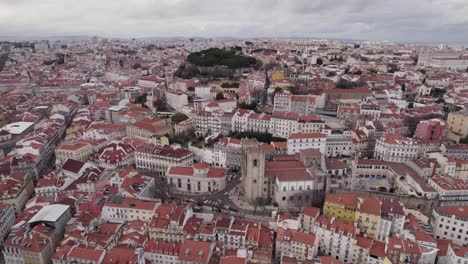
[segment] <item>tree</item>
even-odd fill
[[[283,90],[281,87],[276,87],[274,92],[276,93],[280,93],[284,91]]]
[[[264,207],[268,204],[268,200],[262,197],[257,197],[255,201],[254,208],[254,212],[256,212],[258,207],[262,207],[264,210]]]
[[[132,69],[136,70],[141,68],[141,64],[139,63],[135,63],[134,65],[133,63]]]
[[[141,95],[136,98],[135,101],[136,104],[145,104],[147,100],[147,93],[145,93]]]
[[[411,102],[408,104],[408,108],[414,108],[414,104],[415,103]]]
[[[195,65],[199,66],[210,67],[217,65],[222,66],[226,66],[231,69],[236,69],[246,67],[254,66],[257,61],[254,57],[238,55],[235,53],[239,50],[234,49],[236,48],[228,49],[212,48],[192,53],[188,55],[188,62]]]
[[[122,59],[119,59],[119,66],[122,68],[124,65],[124,63]]]
[[[462,144],[468,144],[468,136],[464,137],[466,138],[461,139],[459,143]]]
[[[316,60],[316,64],[318,65],[322,65],[323,64],[323,60],[321,58],[317,58]]]
[[[221,85],[222,88],[237,88],[239,87],[239,83],[237,82],[230,83],[228,82],[223,82]]]
[[[399,70],[398,65],[393,63],[391,63],[387,65],[389,67],[388,72],[389,73],[394,73]]]
[[[188,119],[189,117],[186,115],[182,113],[178,112],[174,114],[171,118],[172,122],[176,124],[177,124]]]
[[[153,106],[159,111],[161,111],[166,110],[167,106],[165,101],[161,99],[159,99],[153,102]]]
[[[447,91],[444,89],[436,88],[432,88],[430,94],[434,97],[440,97],[444,95]]]
[[[245,103],[247,102],[243,102],[238,105],[238,108],[243,109],[251,110],[255,110],[257,106],[257,103],[255,102],[253,102],[249,104]]]
[[[419,118],[414,117],[411,117],[404,119],[403,122],[408,128],[408,134],[411,136],[413,136],[417,126],[419,124],[420,120]]]
[[[217,93],[216,96],[215,100],[220,100],[225,99],[224,94],[222,93]]]
[[[55,54],[57,58],[57,64],[64,64],[64,62],[65,54],[61,53],[56,53],[58,54]]]
[[[352,81],[351,81],[341,78],[337,81],[337,82],[335,86],[337,88],[346,89],[350,89],[354,88],[358,86],[359,85]]]
[[[297,95],[295,94],[299,94],[299,88],[296,86],[288,86],[287,88],[291,93]]]

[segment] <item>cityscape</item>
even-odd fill
[[[65,33],[82,9],[64,11],[71,21],[53,31],[48,26],[57,16],[47,17],[43,5],[15,22],[11,20],[0,28],[0,263],[51,264],[385,264],[468,264],[468,50],[451,28],[426,29],[407,35],[411,22],[399,33],[389,30],[387,39],[382,38],[383,22],[375,22],[376,29],[341,34],[322,34],[321,24],[307,32],[308,22],[300,25],[301,13],[316,12],[306,9],[310,3],[302,3],[303,11],[284,9],[284,17],[271,22],[272,27],[285,23],[291,26],[275,30],[255,24],[250,15],[264,8],[274,16],[282,6],[267,8],[265,1],[244,2],[246,15],[227,3],[211,20],[205,17],[210,1],[201,1],[199,8],[193,3],[162,15],[156,11],[154,25],[167,23],[167,31],[158,27],[151,36],[139,23],[124,19],[129,13],[122,8],[109,7],[109,22],[95,25],[84,18],[82,24]],[[6,18],[16,14],[21,6],[38,4],[26,0],[16,3],[0,3]],[[243,19],[221,21],[229,8]],[[453,21],[466,10],[465,4],[454,16]],[[330,24],[345,23],[338,18],[330,18]],[[135,4],[135,10],[144,11],[141,2]],[[258,21],[265,24],[265,14],[259,14]],[[252,30],[246,33],[236,27],[246,28],[250,24]],[[42,26],[32,25],[41,19],[45,21]],[[433,7],[444,5],[434,0]],[[176,18],[184,21],[170,23]],[[233,27],[230,33],[224,27]]]

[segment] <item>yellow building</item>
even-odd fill
[[[165,145],[169,143],[168,139],[165,135],[170,135],[172,132],[171,128],[166,119],[152,118],[147,118],[126,126],[127,137],[138,139],[161,146]]]
[[[324,209],[323,207],[325,217],[334,217],[338,220],[343,220],[347,223],[354,222],[356,214],[358,207],[358,196],[355,194],[328,194],[325,200]]]
[[[274,70],[276,71],[272,71],[272,81],[280,81],[285,79],[285,76],[284,71],[278,70]]]
[[[169,142],[169,138],[165,136],[156,136],[152,137],[148,140],[147,141],[152,144],[156,145],[158,147],[162,147],[170,144]]]
[[[462,139],[468,135],[468,110],[465,109],[465,110],[454,112],[449,113],[447,121],[449,128],[449,132],[447,135],[448,139],[458,142]]]
[[[355,221],[359,230],[360,235],[366,237],[377,239],[378,234],[380,225],[381,215],[381,203],[380,199],[376,198],[359,198],[360,202],[358,204],[358,209],[356,213]]]

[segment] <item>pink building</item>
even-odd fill
[[[418,124],[416,130],[415,134],[415,138],[417,138],[423,140],[444,140],[446,137],[448,129],[448,124],[444,121],[440,119],[434,118],[436,119],[433,119],[422,121]]]

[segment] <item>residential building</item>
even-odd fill
[[[449,156],[454,157],[459,159],[468,160],[468,144],[442,144],[440,148],[443,154]]]
[[[312,233],[313,233],[314,229],[315,223],[320,214],[320,208],[309,206],[304,206],[301,210],[300,214],[300,218],[301,228],[307,232]]]
[[[359,198],[363,200],[358,203],[358,209],[356,213],[355,221],[359,231],[359,235],[375,239],[380,238],[379,240],[385,241],[389,235],[390,231],[390,224],[385,230],[381,230],[383,234],[379,234],[381,222],[381,203],[380,199],[376,198],[372,198]]]
[[[146,260],[153,264],[159,263],[176,264],[180,264],[179,255],[181,246],[181,242],[167,241],[167,242],[161,239],[155,240],[149,239],[144,248],[144,256]]]
[[[468,263],[468,247],[466,246],[460,246],[452,244],[449,244],[447,254],[448,263]]]
[[[468,225],[467,221],[468,217],[468,206],[441,206],[433,210],[431,220],[431,225],[433,229],[435,238],[438,239],[448,239],[452,240],[455,244],[462,245],[468,245]]]
[[[35,263],[44,264],[51,263],[51,258],[54,251],[54,246],[51,237],[53,234],[53,229],[49,227],[44,227],[43,225],[39,225],[29,231],[19,229],[11,232],[4,244],[3,255],[5,263]]]
[[[301,150],[314,148],[320,150],[321,155],[327,155],[326,150],[326,143],[327,137],[325,134],[317,133],[294,133],[289,136],[287,141],[288,147],[287,155],[292,155],[299,152]]]
[[[182,92],[176,91],[166,91],[166,95],[165,93],[167,105],[176,110],[177,111],[178,111],[182,110],[183,106],[187,105],[188,103],[188,98],[187,94]]]
[[[295,112],[301,115],[309,115],[315,112],[315,97],[311,95],[294,95],[287,93],[276,93],[274,99],[274,111]]]
[[[168,119],[152,118],[146,118],[126,126],[126,132],[128,137],[142,140],[142,141],[153,144],[160,147],[164,146],[169,144],[168,135],[172,134]]]
[[[437,119],[433,119],[420,121],[416,128],[415,137],[416,138],[429,141],[430,140],[439,140],[441,141],[446,139],[448,128],[447,122],[444,121],[436,118]]]
[[[241,160],[241,140],[235,138],[223,137],[213,144],[213,165],[225,168],[232,169],[240,170]]]
[[[127,221],[138,220],[149,221],[152,217],[158,205],[157,202],[140,200],[136,198],[128,197],[123,197],[119,195],[115,195],[109,197],[103,206],[101,216],[102,220],[111,222],[112,223],[123,223]]]
[[[403,136],[398,134],[385,134],[377,140],[375,147],[375,158],[386,161],[403,163],[418,157],[419,147],[418,143],[412,139]]]
[[[394,237],[390,237],[387,243],[386,248],[387,256],[392,263],[396,263],[400,262],[407,263],[419,263],[422,256],[420,247],[416,242],[406,239],[401,239]]]
[[[331,134],[326,136],[326,153],[325,151],[327,157],[332,157],[351,156],[353,153],[353,145],[352,136],[348,135],[340,134]]]
[[[56,165],[60,167],[68,159],[72,159],[81,161],[85,162],[92,153],[93,151],[93,147],[90,143],[78,142],[64,142],[58,146],[55,151],[56,159]]]
[[[3,242],[4,242],[9,232],[15,221],[16,216],[15,213],[16,212],[15,208],[10,205],[5,205],[7,204],[0,203],[0,245],[3,246]]]
[[[338,221],[342,220],[347,223],[353,223],[356,218],[358,207],[359,200],[357,194],[327,194],[325,199],[325,203],[323,209],[324,216],[329,218],[333,217]]]
[[[318,251],[320,255],[330,256],[335,259],[337,259],[345,263],[349,263],[353,261],[353,255],[354,245],[356,242],[356,238],[357,230],[353,223],[347,223],[342,220],[337,220],[333,217],[320,216],[315,223],[314,228],[314,232],[316,235],[319,242]]]
[[[448,116],[447,121],[449,131],[447,135],[447,138],[456,142],[458,142],[462,139],[466,137],[468,134],[468,126],[466,125],[468,121],[468,110],[464,110],[456,112],[450,112]]]
[[[173,166],[189,166],[193,165],[193,153],[185,149],[177,148],[166,146],[162,148],[153,146],[149,147],[139,147],[135,152],[135,164],[137,169],[140,169],[146,172],[161,176],[168,171],[166,170]]]
[[[115,141],[108,144],[97,152],[91,155],[88,162],[107,169],[119,169],[134,165],[135,163],[135,151],[134,147],[128,144],[116,141]]]
[[[276,242],[276,256],[280,257],[285,256],[292,257],[302,261],[311,259],[315,257],[318,252],[318,247],[319,241],[314,234],[311,234],[299,231],[279,228],[277,233]]]
[[[0,202],[6,204],[13,206],[17,212],[21,212],[24,206],[34,192],[34,188],[33,179],[30,173],[26,172],[11,172],[9,175],[2,177],[0,185],[2,192],[0,196]]]
[[[210,260],[214,250],[214,244],[210,242],[190,240],[187,239],[182,242],[179,254],[179,259],[181,264],[189,264],[193,263],[204,264],[208,264]]]
[[[438,192],[440,201],[445,205],[446,204],[456,205],[457,204],[464,205],[468,199],[468,183],[463,180],[448,175],[442,176],[433,176],[429,181],[429,184]]]

